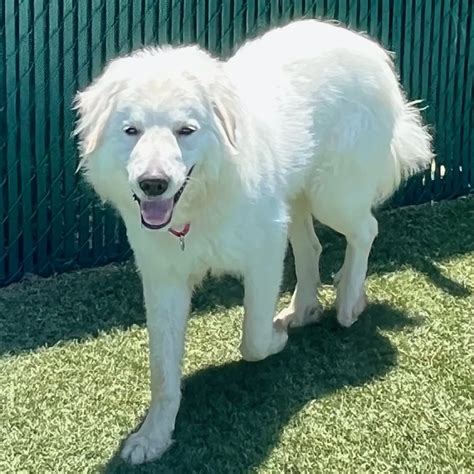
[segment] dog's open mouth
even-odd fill
[[[140,199],[135,193],[133,196],[138,203],[140,208],[141,220],[142,224],[149,229],[156,230],[166,227],[171,221],[174,209],[184,190],[194,167],[191,167],[183,184],[173,197],[167,199],[159,198],[150,198]]]

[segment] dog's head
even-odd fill
[[[112,61],[99,78],[85,90],[77,94],[75,102],[79,115],[76,131],[80,139],[81,168],[102,199],[111,201],[120,209],[134,205],[133,198],[139,203],[142,223],[152,229],[168,228],[179,200],[190,199],[192,187],[202,185],[198,176],[204,176],[208,179],[217,178],[222,160],[235,154],[237,149],[236,120],[238,101],[220,62],[196,47],[174,49],[150,49],[137,52],[130,56]]]

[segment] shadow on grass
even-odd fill
[[[84,339],[115,328],[127,328],[134,324],[143,325],[145,321],[140,280],[131,263],[123,265],[111,265],[98,269],[79,271],[45,279],[35,277],[0,289],[0,353],[16,353],[73,339]],[[453,296],[467,296],[471,293],[468,288],[444,275],[437,263],[453,256],[465,254],[474,250],[474,237],[472,224],[474,220],[474,198],[381,212],[378,216],[380,232],[374,244],[369,263],[369,274],[382,274],[396,271],[402,268],[412,268],[427,275],[434,285]],[[218,306],[229,308],[242,303],[243,290],[240,282],[229,277],[221,280],[210,279],[194,294],[193,313],[205,312]],[[345,243],[343,238],[328,229],[318,226],[317,231],[324,248],[321,260],[321,273],[323,282],[331,283],[331,275],[337,271],[342,263]],[[282,289],[290,292],[294,286],[294,271],[291,253],[289,251]]]
[[[97,336],[100,332],[118,328],[128,327],[134,324],[144,324],[145,316],[143,308],[141,284],[138,276],[131,265],[125,266],[112,265],[100,269],[79,271],[45,279],[36,276],[0,290],[0,354],[9,352],[13,354],[74,339],[79,340]]]
[[[119,449],[107,465],[101,468],[107,472],[246,472],[260,465],[268,456],[288,422],[295,415],[309,402],[318,402],[326,396],[343,388],[360,386],[383,376],[397,364],[397,350],[378,329],[396,330],[417,324],[417,320],[382,304],[370,305],[359,323],[349,330],[340,329],[336,324],[333,311],[327,311],[321,324],[295,330],[290,336],[288,345],[283,352],[259,363],[234,362],[202,370],[184,379],[183,399],[177,421],[175,435],[176,443],[160,460],[141,467],[130,467],[119,459]]]

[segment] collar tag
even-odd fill
[[[168,230],[171,234],[178,238],[181,250],[184,251],[185,249],[185,242],[184,238],[188,233],[190,229],[190,225],[188,222],[187,225],[186,223],[181,231],[180,231],[170,228]]]

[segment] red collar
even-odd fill
[[[170,228],[168,230],[171,234],[179,238],[184,238],[188,233],[190,229],[190,223],[186,223],[180,231]]]

